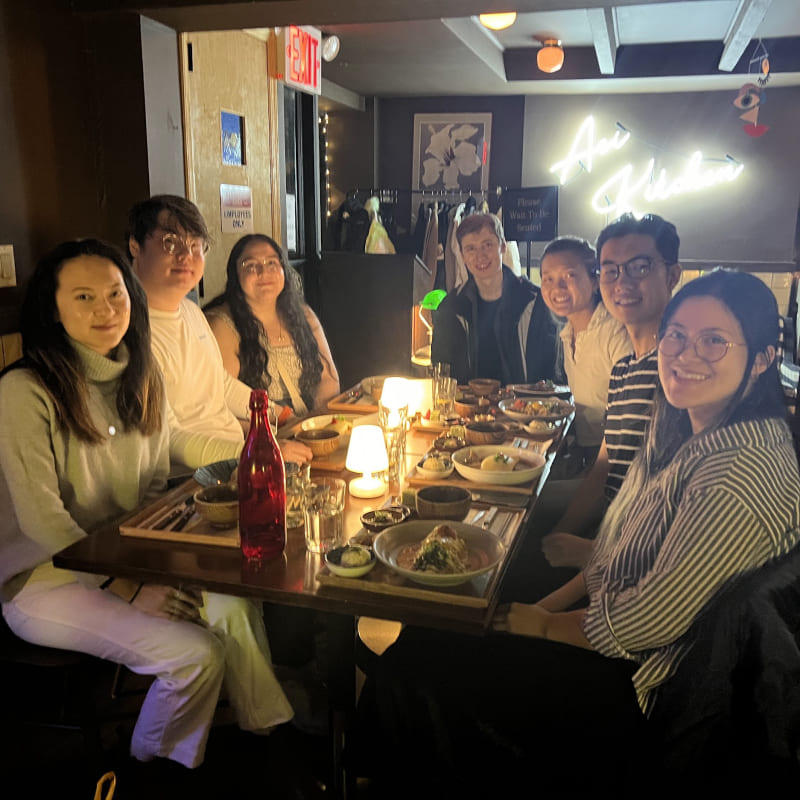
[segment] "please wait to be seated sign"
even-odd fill
[[[549,241],[557,237],[558,205],[558,186],[547,186],[515,189],[504,189],[502,199],[504,233],[508,241]]]

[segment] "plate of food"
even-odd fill
[[[325,562],[330,572],[337,576],[349,578],[357,578],[363,576],[373,568],[376,562],[374,553],[367,547],[349,544],[349,545],[334,548],[325,553]]]
[[[562,420],[569,416],[575,409],[573,405],[563,400],[557,398],[545,399],[531,399],[517,398],[512,400],[501,401],[499,405],[501,411],[510,418],[526,423],[534,419],[547,422],[552,422]]]
[[[555,437],[558,433],[563,421],[548,421],[534,418],[526,424],[522,425],[523,430],[532,438],[537,441],[546,441]]]
[[[554,396],[568,396],[572,393],[568,385],[558,384],[551,380],[542,380],[534,383],[528,383],[510,384],[505,388],[517,396],[538,397]]]
[[[466,443],[466,439],[463,437],[450,433],[437,437],[432,443],[432,448],[436,450],[451,453],[456,451],[464,447]]]
[[[302,431],[330,429],[340,433],[339,446],[345,446],[349,443],[350,435],[355,420],[359,419],[361,415],[351,415],[332,413],[308,418],[299,423]]]
[[[455,470],[466,480],[488,484],[501,485],[516,485],[532,481],[540,475],[544,467],[545,459],[540,453],[526,449],[494,445],[467,446],[452,455]]]
[[[436,451],[431,451],[416,464],[416,472],[419,477],[426,480],[440,480],[448,477],[453,473],[454,469],[453,463],[449,453]]]
[[[238,459],[229,459],[212,463],[199,468],[195,470],[194,477],[195,481],[204,487],[213,486],[219,484],[225,484],[230,482],[236,480],[236,472],[238,465]]]
[[[494,568],[504,556],[505,548],[497,536],[481,528],[457,521],[444,521],[436,524],[429,519],[402,523],[375,536],[373,548],[378,560],[406,578],[422,585],[444,587],[461,585]]]

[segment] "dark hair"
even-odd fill
[[[590,277],[594,277],[597,264],[597,253],[590,243],[585,239],[576,236],[564,235],[554,239],[546,245],[541,257],[540,262],[547,256],[567,252],[574,253],[582,260]]]
[[[23,358],[17,365],[33,370],[53,400],[60,428],[69,430],[78,438],[91,444],[101,443],[103,436],[93,425],[87,405],[86,381],[79,357],[58,317],[56,299],[59,272],[66,262],[82,256],[95,256],[109,260],[120,270],[131,303],[130,322],[122,340],[127,346],[129,361],[121,377],[116,399],[117,412],[125,430],[137,429],[146,436],[161,429],[163,381],[151,353],[148,309],[145,293],[123,253],[113,245],[96,239],[84,239],[61,243],[40,259],[28,284],[21,312],[21,327]]]
[[[759,278],[747,273],[718,268],[687,283],[669,302],[662,317],[659,333],[659,341],[679,307],[688,299],[696,297],[708,297],[716,299],[735,317],[741,328],[747,348],[747,359],[742,379],[715,428],[746,420],[787,416],[775,358],[750,386],[751,371],[757,355],[777,346],[779,331],[779,315],[776,300],[771,290]],[[692,435],[688,414],[669,405],[660,391],[652,424],[653,442],[648,447],[651,470],[657,471],[667,465],[682,443]]]
[[[134,205],[129,212],[125,236],[126,248],[132,236],[141,245],[159,226],[159,215],[165,210],[168,215],[167,225],[176,229],[181,228],[190,236],[201,237],[207,242],[211,242],[209,232],[201,213],[195,204],[180,196],[163,194],[153,196]],[[128,249],[129,258],[133,256]]]
[[[464,236],[480,232],[482,230],[487,228],[496,235],[501,244],[505,242],[505,238],[501,221],[496,215],[488,213],[473,213],[465,216],[456,228],[456,238],[460,249]]]
[[[250,308],[240,283],[238,267],[243,253],[249,245],[260,242],[270,245],[278,256],[285,273],[284,287],[277,299],[276,306],[279,319],[292,337],[302,366],[299,384],[301,396],[308,409],[313,409],[323,369],[318,345],[305,315],[304,302],[300,287],[299,277],[286,262],[281,248],[275,240],[264,234],[248,234],[237,241],[231,251],[227,262],[225,291],[203,307],[206,312],[227,303],[233,321],[240,338],[239,351],[240,372],[238,378],[252,388],[268,389],[269,375],[267,371],[268,355],[262,343],[265,336],[263,327]]]
[[[670,265],[678,262],[680,241],[675,225],[654,214],[647,214],[639,218],[631,213],[626,213],[610,223],[599,233],[595,246],[598,258],[602,255],[602,249],[606,242],[612,239],[619,238],[630,235],[643,235],[651,237],[654,241],[656,248],[666,264]]]

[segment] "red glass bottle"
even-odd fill
[[[253,561],[269,560],[281,555],[286,545],[286,495],[284,462],[268,421],[268,398],[265,390],[253,390],[250,399],[251,420],[250,427],[240,459],[238,470],[239,528],[242,553],[247,559]]]

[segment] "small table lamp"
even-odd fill
[[[379,478],[373,477],[373,473],[384,471],[388,466],[388,458],[383,433],[380,427],[375,425],[356,425],[352,430],[346,458],[346,468],[353,472],[362,473],[362,477],[354,478],[349,482],[349,491],[352,496],[363,498],[371,498],[383,495],[386,490],[386,483]]]

